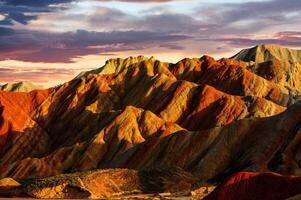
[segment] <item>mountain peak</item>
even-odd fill
[[[21,81],[19,82],[11,83],[7,83],[3,85],[0,86],[0,90],[2,91],[19,92],[29,92],[33,90],[40,89],[41,89],[41,86],[39,86],[27,81]]]
[[[141,55],[140,55],[136,57],[131,56],[126,58],[112,58],[106,61],[104,66],[101,67],[90,71],[81,72],[76,78],[80,78],[89,74],[100,74],[98,73],[105,74],[117,73],[119,72],[133,64],[138,63],[145,61],[155,62],[156,60],[157,59],[153,56],[149,57],[151,58]]]
[[[293,49],[285,48],[281,46],[272,44],[261,44],[254,47],[246,49],[241,50],[240,52],[232,57],[230,58],[237,60],[249,62],[254,61],[252,62],[258,63],[265,62],[271,60],[284,60],[290,63],[301,63],[301,50],[297,50]]]

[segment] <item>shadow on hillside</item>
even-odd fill
[[[294,196],[300,194],[301,188],[301,178],[299,177],[290,178],[285,176],[283,177],[270,173],[262,173],[255,176],[245,177],[239,173],[236,173],[229,178],[224,181],[210,194],[204,200],[212,200],[221,199],[230,200],[235,199],[252,200],[256,199],[275,200],[280,200],[289,198]],[[234,177],[238,177],[236,179],[232,180]],[[231,181],[233,182],[226,182]]]

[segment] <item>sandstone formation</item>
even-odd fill
[[[241,172],[234,175],[227,180],[223,183],[213,192],[203,199],[206,200],[231,200],[235,199],[248,200],[260,199],[271,200],[295,199],[299,199],[296,197],[299,196],[301,192],[301,177],[289,176],[283,176],[278,174],[272,173],[265,173],[245,172]]]
[[[69,82],[48,90],[36,90],[29,93],[0,92],[0,178],[11,178],[25,181],[21,183],[23,190],[14,190],[9,195],[29,195],[33,197],[46,198],[88,197],[95,198],[113,195],[110,186],[106,186],[95,196],[93,191],[75,184],[70,185],[66,178],[70,176],[77,181],[78,172],[97,174],[94,178],[103,176],[118,180],[129,173],[132,178],[154,167],[173,177],[169,172],[165,171],[166,167],[174,167],[196,178],[188,190],[201,191],[204,184],[212,183],[217,184],[237,171],[275,172],[283,174],[301,175],[300,131],[301,111],[299,79],[298,63],[290,64],[285,63],[297,61],[298,54],[290,50],[292,57],[275,57],[282,59],[280,64],[277,60],[244,60],[242,56],[250,57],[250,50],[245,52],[231,59],[215,60],[208,56],[190,59],[186,58],[174,64],[162,62],[155,59],[141,56],[124,59],[112,59],[106,62],[104,67],[81,74]],[[55,186],[44,186],[24,191],[25,184],[32,185],[29,178],[42,183],[61,179]],[[271,54],[276,53],[287,56],[283,51],[274,49]],[[106,170],[87,172],[100,169],[112,169],[109,174]],[[72,175],[60,175],[61,174],[77,172]],[[118,188],[127,183],[120,182]],[[123,188],[118,192],[127,192]],[[148,183],[149,178],[141,183]]]
[[[11,178],[5,178],[0,180],[0,195],[9,195],[11,190],[12,190],[17,187],[21,186],[21,184],[13,179]]]
[[[0,121],[0,155],[4,154],[3,153],[3,146],[6,142],[11,143],[8,138],[12,137],[22,131],[26,126],[35,125],[35,122],[31,119],[31,115],[36,108],[43,102],[50,92],[50,90],[36,90],[29,93],[9,92],[4,92],[0,91],[0,116],[1,114]]]
[[[282,88],[259,77],[240,66],[234,65],[228,65],[226,60],[216,61],[209,57],[201,57],[198,62],[196,59],[182,61],[174,66],[151,59],[129,65],[127,61],[125,66],[118,67],[118,72],[111,74],[90,74],[74,80],[56,88],[31,115],[33,122],[30,126],[24,125],[23,133],[12,137],[11,141],[16,145],[5,144],[0,163],[0,174],[4,177],[9,175],[13,177],[44,176],[67,172],[71,170],[84,170],[93,169],[106,164],[120,154],[145,141],[156,138],[160,135],[167,136],[180,131],[185,132],[206,130],[217,126],[221,127],[243,118],[271,116],[284,111],[285,107],[280,105],[286,95],[281,93]],[[266,81],[265,88],[269,94],[268,98],[261,90],[258,94],[258,88],[246,86],[246,92],[239,92],[240,85],[244,83],[244,73],[251,80]],[[202,74],[193,79],[189,76],[184,76],[180,67],[184,63],[191,62],[191,66],[187,64],[190,71],[196,71],[200,68],[204,68],[203,73],[207,74],[206,78],[212,77],[206,81]],[[229,80],[228,87],[226,80],[224,73],[228,73]],[[25,142],[30,140],[31,147]],[[279,91],[274,96],[272,91]],[[236,70],[241,69],[240,73]],[[216,89],[220,88],[223,92]]]
[[[111,59],[107,60],[104,66],[101,67],[90,71],[86,71],[82,72],[77,76],[74,78],[80,78],[86,76],[90,74],[107,74],[118,73],[124,69],[136,63],[141,63],[141,62],[149,60],[150,59],[147,57],[143,56],[140,56],[136,57],[129,57],[125,59],[121,58]],[[155,60],[154,57],[149,58],[152,60]]]
[[[239,53],[232,57],[232,59],[245,61],[248,62],[252,61],[258,63],[267,62],[265,61],[274,60],[279,60],[288,62],[293,63],[301,63],[301,50],[297,50],[285,48],[282,47],[277,45],[267,44],[263,44],[251,48],[249,49],[245,49],[239,52]]]
[[[19,180],[21,184],[11,179],[6,179],[0,180],[0,195],[8,197],[20,196],[38,198],[80,198],[84,199],[91,198],[95,199],[104,198],[109,198],[121,196],[127,196],[140,194],[161,193],[176,193],[190,191],[196,180],[192,175],[177,168],[172,167],[170,168],[156,168],[140,171],[125,169],[113,169],[99,170],[82,173],[67,174],[54,176],[48,178],[31,180],[25,179]],[[2,182],[9,182],[10,188],[1,185]]]
[[[222,178],[234,172],[243,170],[263,172],[268,171],[273,171],[285,174],[289,174],[300,175],[300,157],[298,148],[300,144],[300,133],[299,129],[301,117],[301,104],[297,103],[285,112],[279,115],[267,118],[257,119],[244,119],[224,127],[197,132],[182,131],[163,138],[155,137],[141,144],[137,145],[132,149],[116,157],[112,162],[108,162],[110,167],[116,166],[120,166],[128,168],[138,168],[143,169],[157,164],[174,166],[178,166],[192,173],[202,181],[208,181]]]
[[[23,81],[21,82],[11,83],[7,83],[3,85],[0,85],[0,91],[4,91],[17,92],[30,92],[34,90],[41,89],[41,86],[34,85],[34,84],[30,82]]]
[[[243,61],[247,62],[248,67],[247,68],[254,73],[264,78],[273,82],[281,85],[287,88],[290,93],[300,94],[301,84],[300,80],[301,70],[301,50],[296,50],[284,48],[276,45],[261,45],[248,49],[243,50],[233,57],[232,58],[239,61]]]

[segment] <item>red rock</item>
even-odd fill
[[[38,106],[43,102],[50,92],[52,90],[35,90],[29,93],[15,92],[4,92],[0,91],[0,104],[2,108],[2,112],[0,114],[2,117],[2,122],[0,125],[0,147],[6,143],[8,135],[13,135],[22,130],[31,119],[31,115]]]
[[[274,173],[266,173],[244,172],[239,173],[235,174],[229,178],[204,199],[205,200],[231,200],[235,199],[248,200],[260,199],[269,200],[282,200],[287,198],[292,197],[301,193],[301,177],[291,176],[285,176]]]
[[[179,167],[192,174],[200,181],[219,180],[237,171],[244,170],[261,172],[270,171],[286,174],[300,174],[301,152],[299,148],[301,137],[298,130],[301,117],[301,103],[294,103],[298,95],[275,76],[278,72],[282,73],[281,67],[271,66],[267,69],[256,71],[246,63],[227,59],[215,60],[208,56],[200,58],[182,60],[176,64],[163,63],[152,58],[148,59],[144,57],[112,60],[108,61],[104,69],[83,73],[75,79],[53,89],[22,93],[0,92],[0,177],[27,178],[40,178],[73,172],[86,171],[109,167],[142,170],[159,165]],[[50,191],[63,189],[70,186],[62,184],[57,188],[50,188]],[[287,109],[289,104],[294,104]]]

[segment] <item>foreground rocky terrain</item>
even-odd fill
[[[242,196],[244,200],[262,199],[268,200],[281,199],[300,199],[301,183],[301,177],[293,176],[286,176],[273,173],[267,173],[245,172],[241,172],[236,174],[235,174],[227,180],[217,188],[210,194],[204,199],[209,200],[213,200],[236,199],[241,199]]]
[[[292,182],[298,188],[301,184],[298,178],[288,178],[273,174],[261,175],[264,171],[297,176],[301,174],[301,151],[300,147],[301,105],[299,101],[301,92],[301,73],[300,52],[271,45],[262,45],[240,52],[231,59],[215,60],[208,56],[190,59],[186,58],[175,64],[161,62],[153,58],[147,58],[142,56],[108,60],[102,68],[80,74],[74,79],[62,85],[46,90],[36,90],[29,93],[0,92],[0,179],[0,196],[20,196],[42,198],[105,198],[110,197],[153,198],[152,194],[159,194],[159,198],[203,198],[218,185],[218,189],[208,196],[209,199],[227,199],[224,194],[229,193],[228,199],[235,198],[234,190],[239,190],[240,199],[249,199],[245,190],[253,191],[252,187],[263,179],[281,185],[285,182]],[[276,192],[272,199],[282,199],[297,195],[299,190],[286,191],[284,196],[279,189],[279,194]],[[232,175],[242,171],[251,171],[259,174],[244,174]],[[260,198],[268,199],[266,194],[256,190]],[[247,183],[241,183],[242,177]]]

